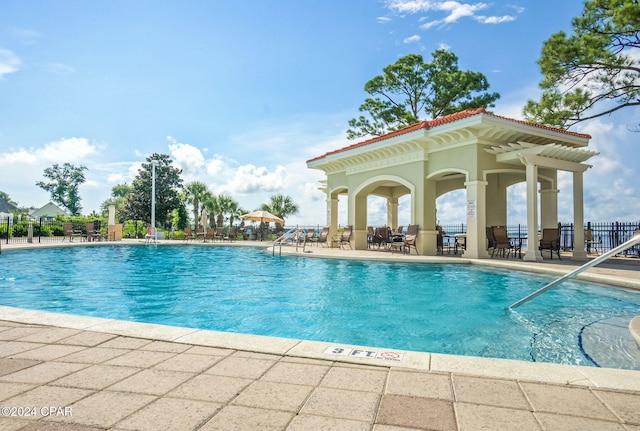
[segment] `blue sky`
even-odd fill
[[[300,207],[300,213],[288,219],[287,224],[323,224],[325,220],[325,196],[316,189],[323,173],[306,168],[305,160],[352,143],[345,138],[348,120],[359,115],[358,108],[365,98],[364,84],[402,56],[417,52],[429,60],[432,52],[443,47],[458,55],[460,68],[484,72],[493,90],[502,94],[493,112],[518,119],[527,99],[538,97],[540,74],[536,63],[544,40],[561,29],[569,30],[571,19],[582,12],[583,0],[497,0],[489,3],[456,1],[398,0],[328,0],[324,1],[250,0],[242,2],[204,1],[130,1],[6,0],[0,3],[0,188],[22,206],[42,206],[50,200],[47,193],[35,185],[46,166],[67,162],[87,166],[87,182],[80,187],[84,214],[98,209],[115,184],[130,183],[144,158],[154,152],[169,154],[184,171],[184,181],[201,180],[215,193],[227,193],[250,211],[276,193],[289,194]],[[640,110],[628,110],[571,129],[593,135],[590,147],[601,152],[585,176],[585,210],[587,221],[639,220],[640,207],[636,186],[638,158],[635,146],[640,134],[629,131]],[[464,193],[456,192],[438,200],[440,222],[464,222]],[[524,187],[510,190],[509,223],[524,222]],[[560,219],[571,222],[571,176],[560,180]],[[385,223],[384,210],[377,201],[371,203],[369,223],[376,225]],[[410,222],[401,214],[400,222]]]

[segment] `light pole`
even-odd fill
[[[155,223],[155,171],[156,167],[159,163],[158,160],[151,160],[152,168],[152,185],[151,208],[151,226],[153,230],[154,238],[154,242],[157,243],[157,233]]]

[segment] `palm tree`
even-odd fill
[[[231,213],[235,202],[230,196],[221,194],[217,196],[218,206],[218,224],[222,227],[225,218],[225,214]]]
[[[193,206],[194,223],[196,228],[198,227],[200,215],[200,203],[206,200],[208,192],[207,187],[203,182],[198,181],[194,181],[189,183],[184,186],[184,198],[186,203],[194,205]]]
[[[270,201],[267,205],[266,203],[261,205],[260,210],[268,211],[275,215],[284,220],[287,216],[297,214],[299,210],[298,206],[294,203],[291,197],[280,194],[270,196]]]

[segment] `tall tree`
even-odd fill
[[[299,210],[298,206],[293,201],[291,197],[280,194],[271,195],[269,203],[264,203],[260,206],[260,210],[268,211],[284,220],[290,215],[297,214]]]
[[[36,182],[36,185],[50,193],[52,201],[67,209],[71,215],[79,215],[83,207],[80,205],[79,186],[86,181],[84,173],[87,168],[83,166],[76,166],[69,163],[65,163],[61,166],[56,164],[44,170],[44,177],[50,180],[49,182],[40,181]]]
[[[368,113],[368,117],[362,115],[349,121],[350,129],[346,130],[348,139],[353,139],[371,135],[376,136],[414,124],[425,118],[431,119],[461,111],[470,108],[481,108],[494,107],[493,103],[501,96],[497,93],[488,93],[489,84],[487,79],[481,72],[461,71],[458,67],[458,58],[454,53],[444,50],[436,50],[432,55],[432,63],[425,64],[420,54],[409,54],[383,69],[383,75],[376,76],[365,84],[365,91],[374,97],[367,98],[358,110]]]
[[[143,163],[132,183],[132,190],[127,196],[123,213],[124,219],[143,220],[149,222],[151,217],[152,169],[151,160],[157,160],[158,164],[155,169],[156,173],[156,223],[161,226],[166,224],[173,210],[181,206],[180,194],[182,187],[181,170],[172,166],[173,162],[169,155],[154,153],[146,159],[147,163]]]
[[[102,217],[108,217],[108,209],[110,205],[114,205],[115,209],[115,218],[121,222],[125,221],[124,220],[122,214],[124,208],[126,203],[126,196],[131,192],[132,188],[130,185],[124,184],[120,184],[113,187],[109,198],[102,202],[100,208]]]
[[[586,0],[582,15],[573,19],[573,33],[569,36],[563,31],[553,34],[544,44],[538,63],[544,76],[539,85],[543,92],[540,101],[529,100],[524,110],[525,117],[529,120],[560,127],[570,127],[579,122],[603,116],[624,108],[640,105],[640,5],[638,0]]]
[[[200,204],[206,200],[209,193],[206,184],[202,182],[198,181],[193,181],[184,185],[183,195],[186,203],[192,205],[193,207],[194,224],[196,228],[199,226],[200,218]]]

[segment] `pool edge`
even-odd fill
[[[560,384],[626,391],[640,391],[640,371],[521,361],[515,360],[417,352],[366,346],[360,346],[224,332],[155,324],[142,323],[31,310],[0,305],[0,321],[58,327],[170,342],[278,355],[286,357],[297,357],[372,366],[380,366],[438,373],[454,373],[480,377],[516,380],[549,384]],[[328,349],[337,347],[359,351],[400,353],[402,360],[376,360],[375,356],[349,356],[327,353]]]

